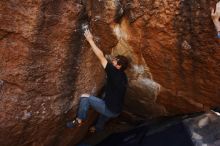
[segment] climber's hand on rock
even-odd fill
[[[216,4],[216,8],[215,11],[212,7],[211,14],[213,22],[214,23],[217,30],[218,31],[220,31],[220,1]]]
[[[87,29],[84,33],[85,38],[86,36],[87,41],[89,41],[93,40],[93,37],[90,31]]]

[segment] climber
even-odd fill
[[[216,29],[217,33],[217,38],[219,38],[220,40],[220,0],[216,5],[216,9],[213,9],[212,7],[211,13],[212,19]]]
[[[100,114],[96,123],[95,126],[91,127],[90,130],[91,132],[95,132],[95,130],[101,130],[103,129],[105,124],[110,118],[117,117],[120,113],[122,110],[123,103],[127,85],[127,77],[124,71],[127,67],[129,62],[128,61],[128,60],[125,56],[119,55],[112,59],[110,64],[104,56],[103,52],[98,48],[93,40],[93,37],[89,30],[86,30],[84,34],[84,35],[91,46],[92,49],[95,54],[98,58],[107,75],[107,82],[105,88],[105,95],[104,99],[101,99],[97,97],[87,94],[82,94],[80,98],[80,102],[79,107],[77,114],[77,117],[72,121],[67,123],[67,127],[70,128],[77,127],[81,126],[83,122],[87,117],[87,113],[90,106]]]

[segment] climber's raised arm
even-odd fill
[[[88,30],[86,30],[84,34],[84,36],[85,36],[87,41],[88,41],[91,46],[93,51],[100,61],[103,67],[105,68],[107,64],[107,60],[104,55],[102,51],[98,48],[93,40],[93,37],[90,31]]]
[[[217,36],[220,40],[220,0],[216,5],[216,9],[215,10],[212,8],[211,14],[213,22],[215,26],[217,32]]]

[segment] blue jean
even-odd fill
[[[119,114],[112,113],[107,107],[104,100],[94,96],[90,96],[88,97],[81,97],[80,99],[80,103],[77,115],[78,118],[82,120],[86,120],[88,111],[90,106],[96,111],[101,114],[99,116],[99,117],[95,125],[95,128],[98,130],[102,130],[105,124],[109,119],[113,117],[117,117]]]

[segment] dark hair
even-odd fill
[[[124,71],[128,66],[129,63],[128,58],[122,55],[118,55],[115,57],[117,60],[117,64],[120,65],[121,65],[121,66],[120,70]]]

